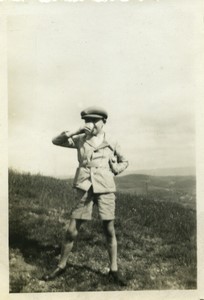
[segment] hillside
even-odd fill
[[[139,195],[151,195],[151,197],[163,197],[163,200],[171,200],[175,201],[188,203],[195,202],[196,198],[196,180],[195,176],[153,176],[137,174],[129,174],[131,175],[121,176],[115,178],[116,184],[118,191],[125,193],[131,193]]]
[[[166,168],[147,169],[137,170],[133,170],[128,174],[143,174],[153,176],[196,176],[196,170],[195,166],[188,167]],[[128,172],[128,171],[129,170],[125,171]]]
[[[196,289],[196,218],[195,205],[190,207],[171,201],[166,201],[159,193],[156,198],[150,192],[147,196],[128,193],[117,193],[115,226],[118,242],[118,263],[121,271],[128,281],[128,286],[124,288],[109,281],[107,276],[108,268],[108,255],[106,251],[102,227],[95,207],[92,222],[88,222],[83,226],[69,259],[66,273],[52,282],[45,282],[41,280],[43,274],[56,266],[59,258],[61,239],[65,232],[75,200],[70,180],[62,180],[38,175],[20,174],[10,170],[9,175],[9,227],[10,293],[51,292],[92,291],[145,290],[180,289]],[[129,182],[135,182],[135,177],[125,178]],[[140,175],[141,182],[146,178]]]

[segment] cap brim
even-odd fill
[[[90,118],[101,119],[105,119],[105,117],[95,114],[89,114],[82,116],[82,119]]]

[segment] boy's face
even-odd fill
[[[85,121],[85,132],[90,135],[95,136],[101,132],[102,132],[103,126],[104,126],[104,122],[103,119],[93,118],[86,118]]]

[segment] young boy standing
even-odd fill
[[[73,186],[76,190],[78,200],[75,208],[72,213],[70,223],[62,246],[61,255],[57,268],[49,274],[43,277],[44,280],[52,280],[63,273],[66,269],[66,265],[69,254],[72,249],[74,241],[77,237],[80,226],[87,220],[91,220],[93,204],[97,204],[100,218],[101,218],[106,239],[110,262],[110,270],[109,274],[115,282],[125,286],[125,283],[118,271],[117,260],[117,243],[114,226],[115,212],[115,195],[116,189],[114,180],[114,176],[120,173],[127,168],[128,162],[122,153],[119,145],[106,137],[106,135],[103,129],[109,114],[103,109],[99,107],[89,107],[81,112],[81,117],[85,122],[85,126],[74,132],[67,131],[63,132],[52,140],[53,144],[60,146],[77,149],[79,166],[76,171]]]

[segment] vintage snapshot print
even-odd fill
[[[41,1],[1,2],[2,47],[4,88],[4,114],[8,137],[7,147],[8,165],[5,161],[3,169],[9,172],[3,184],[7,187],[3,193],[4,205],[4,234],[6,258],[2,262],[6,292],[2,299],[18,298],[40,299],[100,297],[140,299],[200,299],[204,296],[202,283],[203,269],[203,236],[202,172],[203,168],[201,139],[202,133],[202,92],[203,58],[202,54],[203,44],[203,1],[132,1]]]

